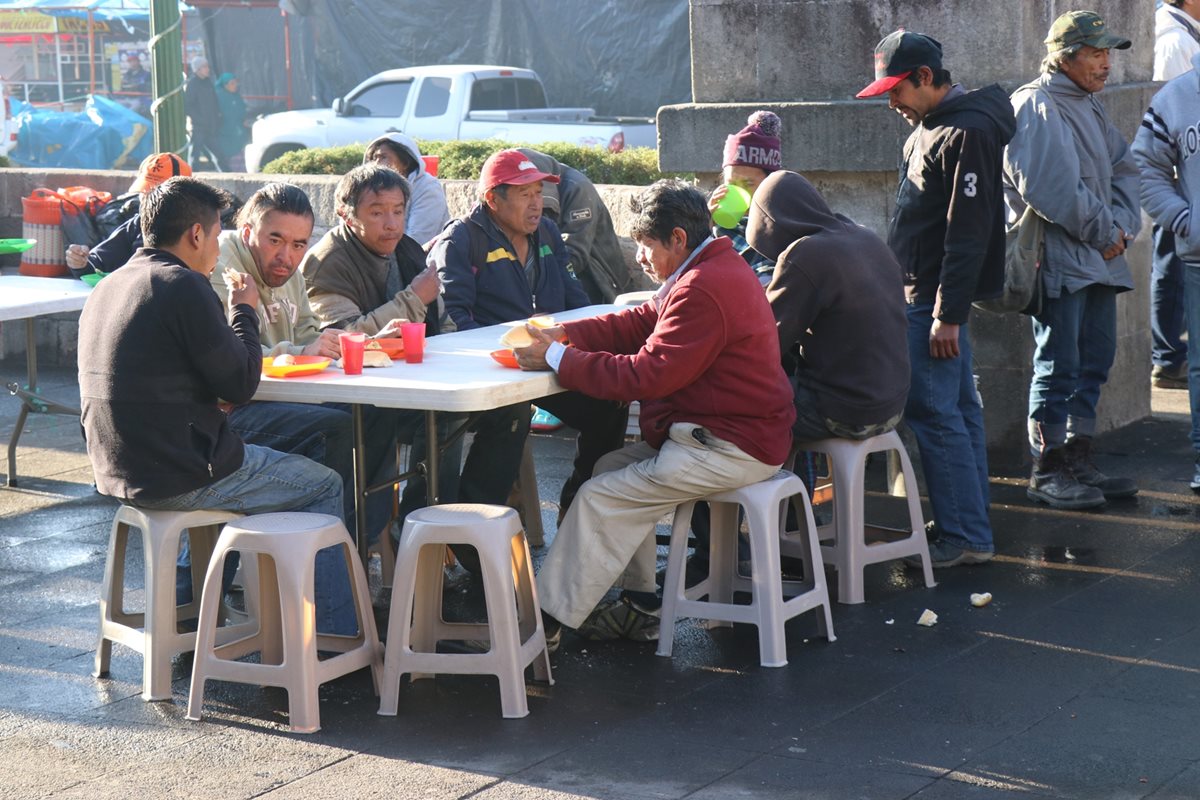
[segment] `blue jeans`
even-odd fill
[[[1063,292],[1058,298],[1044,298],[1041,314],[1032,319],[1035,348],[1029,402],[1029,434],[1031,450],[1036,457],[1040,454],[1043,446],[1054,447],[1065,443],[1068,435],[1092,436],[1096,426],[1096,406],[1116,353],[1116,288],[1093,283],[1074,293]]]
[[[1150,289],[1150,318],[1152,338],[1152,360],[1155,365],[1167,367],[1178,367],[1189,356],[1181,339],[1184,321],[1184,271],[1196,266],[1185,266],[1175,253],[1175,237],[1173,232],[1155,225],[1153,229],[1153,250]]]
[[[201,488],[169,498],[139,502],[139,507],[162,510],[229,510],[248,515],[286,510],[328,514],[340,518],[343,510],[342,479],[330,469],[298,455],[281,453],[261,446],[246,445],[243,464],[229,476]],[[348,571],[342,548],[331,547],[318,551],[315,568],[316,622],[318,632],[351,635],[358,631],[357,614],[352,600]],[[177,603],[182,604],[191,601],[190,573],[184,571],[188,578],[180,584],[177,571]],[[226,559],[225,587],[232,576],[231,557]]]
[[[929,336],[933,321],[931,304],[915,304],[908,307],[908,341],[911,370],[911,384],[904,416],[918,442],[923,470],[934,520],[944,539],[954,546],[972,551],[989,552],[995,548],[988,514],[989,494],[987,457],[981,405],[974,383],[968,325],[961,325],[959,335],[959,357],[950,359],[936,359],[930,355]]]
[[[1200,453],[1200,264],[1186,263],[1183,269],[1185,306],[1187,314],[1187,325],[1188,337],[1187,348],[1188,370],[1188,384],[1191,413],[1191,441],[1195,450]]]

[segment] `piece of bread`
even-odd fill
[[[296,364],[295,356],[288,354],[283,354],[273,358],[272,365],[277,367],[286,366],[291,366]]]
[[[368,350],[364,349],[363,364],[364,367],[388,367],[392,365],[392,359],[387,356],[382,350]]]
[[[526,347],[532,345],[534,341],[525,328],[525,322],[511,328],[502,335],[499,341],[505,347],[513,348]],[[538,328],[548,328],[554,326],[554,320],[552,316],[543,315],[533,317],[527,320],[528,324]]]

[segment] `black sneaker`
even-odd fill
[[[1076,480],[1081,484],[1099,489],[1106,499],[1112,499],[1132,497],[1138,493],[1138,487],[1133,478],[1110,476],[1100,471],[1092,460],[1092,438],[1087,436],[1075,436],[1070,439],[1064,448],[1064,455],[1068,468]]]

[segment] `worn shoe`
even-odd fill
[[[1152,386],[1156,388],[1184,390],[1188,389],[1188,364],[1185,362],[1174,367],[1157,365],[1153,365],[1151,376]]]
[[[1193,476],[1190,483],[1190,488],[1195,492],[1200,492],[1200,455],[1197,455],[1194,467]]]
[[[607,641],[623,638],[638,642],[656,641],[659,635],[660,621],[659,610],[646,610],[625,595],[615,600],[603,603],[596,608],[579,627],[577,631],[581,637],[596,641]]]
[[[1064,456],[1069,469],[1077,481],[1081,484],[1099,489],[1106,499],[1111,499],[1131,497],[1137,494],[1138,487],[1135,481],[1129,478],[1108,476],[1097,469],[1091,458],[1092,442],[1091,437],[1077,436],[1069,440],[1064,449]]]
[[[976,551],[960,548],[944,540],[939,540],[929,545],[931,565],[934,569],[954,567],[961,565],[975,565],[987,563],[994,557],[994,551]],[[922,561],[919,556],[909,556],[904,559],[904,563],[910,567],[918,569],[923,568]]]
[[[558,650],[561,643],[563,626],[557,619],[542,611],[542,620],[546,644],[547,652],[552,655]]]
[[[1064,446],[1044,450],[1042,456],[1035,460],[1026,496],[1033,500],[1043,502],[1056,509],[1075,510],[1094,508],[1104,505],[1106,501],[1104,493],[1098,488],[1080,483],[1070,469],[1066,461]]]

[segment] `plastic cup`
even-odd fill
[[[360,375],[362,371],[366,336],[362,333],[341,333],[339,337],[344,375]]]
[[[734,229],[749,209],[751,196],[745,189],[738,185],[730,184],[726,188],[726,192],[712,213],[713,220],[718,226],[728,229]]]
[[[410,322],[401,325],[401,335],[403,340],[405,361],[411,364],[423,363],[426,324],[422,322]]]

